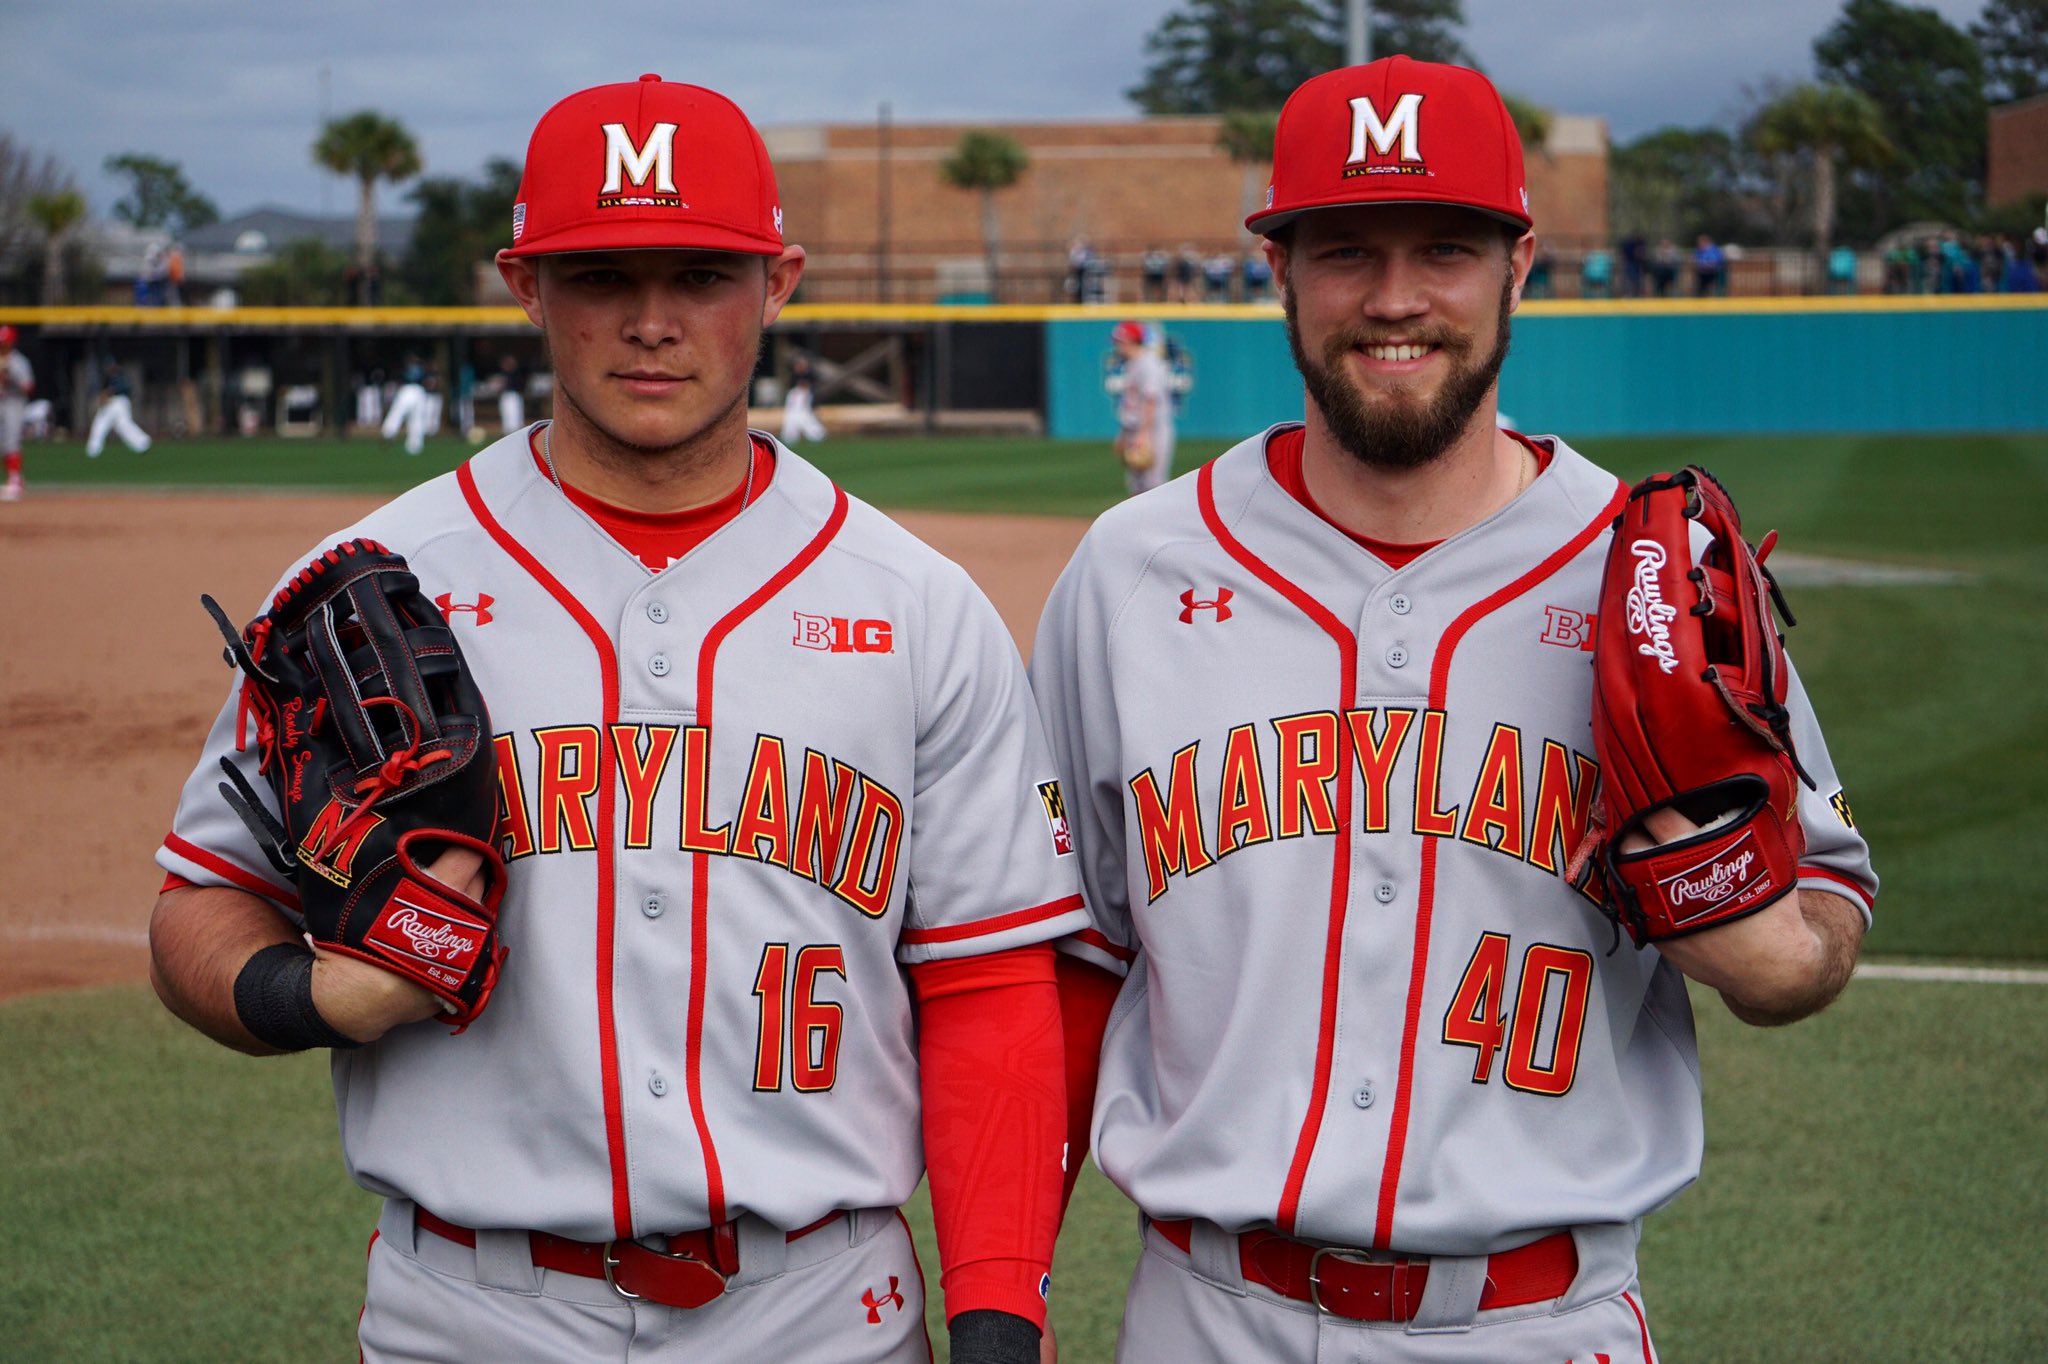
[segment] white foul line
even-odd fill
[[[2039,969],[1944,966],[1867,963],[1858,966],[1854,972],[1857,977],[1892,980],[1995,984],[2048,985],[2048,970]]]

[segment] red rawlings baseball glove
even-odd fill
[[[1813,784],[1797,761],[1787,707],[1788,669],[1771,602],[1791,625],[1793,618],[1764,562],[1777,537],[1773,531],[1756,551],[1742,538],[1739,516],[1725,488],[1705,469],[1690,465],[1674,475],[1659,474],[1635,486],[1616,522],[1604,573],[1595,628],[1593,738],[1602,773],[1595,822],[1592,890],[1638,946],[1707,929],[1759,911],[1793,889],[1805,840],[1797,815],[1797,780]],[[1660,845],[1647,833],[1649,817],[1672,809],[1703,828]],[[1695,563],[1695,526],[1711,537]]]
[[[211,597],[201,598],[228,642],[227,659],[244,673],[237,742],[244,747],[251,718],[278,815],[274,815],[233,762],[224,758],[222,792],[277,866],[298,888],[306,932],[324,948],[362,959],[409,979],[440,997],[453,1022],[465,1026],[484,1009],[507,951],[496,939],[496,918],[507,875],[496,845],[497,781],[487,710],[448,625],[399,555],[372,541],[354,539],[324,552],[276,594],[269,611],[238,632]],[[450,844],[481,854],[486,887],[479,902],[428,876],[423,867]]]

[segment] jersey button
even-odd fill
[[[1374,897],[1380,904],[1389,904],[1395,899],[1396,889],[1391,882],[1381,882],[1374,887]]]
[[[657,677],[665,677],[670,669],[670,661],[666,653],[655,653],[650,659],[648,665],[650,673]]]
[[[1395,668],[1403,668],[1409,660],[1408,652],[1404,646],[1396,644],[1390,647],[1387,651],[1385,657],[1389,666]]]
[[[1397,615],[1408,615],[1412,608],[1412,600],[1404,594],[1396,594],[1389,600],[1389,607]]]
[[[653,622],[657,624],[665,623],[669,614],[665,604],[658,601],[652,601],[646,607],[646,615]]]
[[[1359,1109],[1366,1109],[1371,1107],[1375,1099],[1375,1092],[1373,1082],[1369,1078],[1360,1081],[1353,1093],[1352,1100]]]
[[[641,907],[643,915],[651,919],[659,918],[666,910],[665,897],[659,893],[653,893],[646,896]]]
[[[649,1089],[654,1096],[659,1097],[666,1095],[668,1085],[666,1079],[660,1073],[654,1073],[649,1080]]]

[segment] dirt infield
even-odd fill
[[[252,612],[286,564],[384,499],[378,497],[34,493],[25,502],[0,508],[0,996],[146,979],[145,925],[162,874],[151,861],[207,726],[231,682],[213,628],[197,602],[209,591],[237,618]],[[1047,592],[1086,526],[1076,520],[903,513],[902,524],[971,570],[1025,649]]]

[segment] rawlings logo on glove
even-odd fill
[[[464,1027],[485,1008],[507,949],[496,941],[496,919],[507,876],[495,842],[498,787],[486,708],[445,620],[398,555],[369,540],[354,540],[327,550],[276,594],[269,611],[238,632],[211,597],[201,598],[227,640],[227,660],[244,672],[236,747],[246,749],[251,719],[271,800],[262,799],[233,760],[223,759],[223,794],[278,868],[298,888],[306,933],[326,949],[363,959],[415,982],[441,998],[451,1020]],[[485,888],[480,901],[430,879],[423,866],[450,845],[480,854]]]
[[[1775,533],[1756,551],[1742,538],[1739,517],[1724,487],[1701,467],[1689,466],[1675,475],[1658,475],[1635,486],[1616,521],[1602,582],[1595,637],[1593,738],[1602,773],[1593,829],[1573,860],[1573,876],[1629,934],[1637,946],[1714,927],[1763,909],[1793,889],[1805,839],[1797,815],[1797,783],[1802,780],[1786,707],[1789,673],[1771,606],[1793,621],[1765,564]],[[1650,818],[1664,810],[1684,815],[1698,831],[1660,845],[1649,832]],[[1695,562],[1695,526],[1710,538]]]

